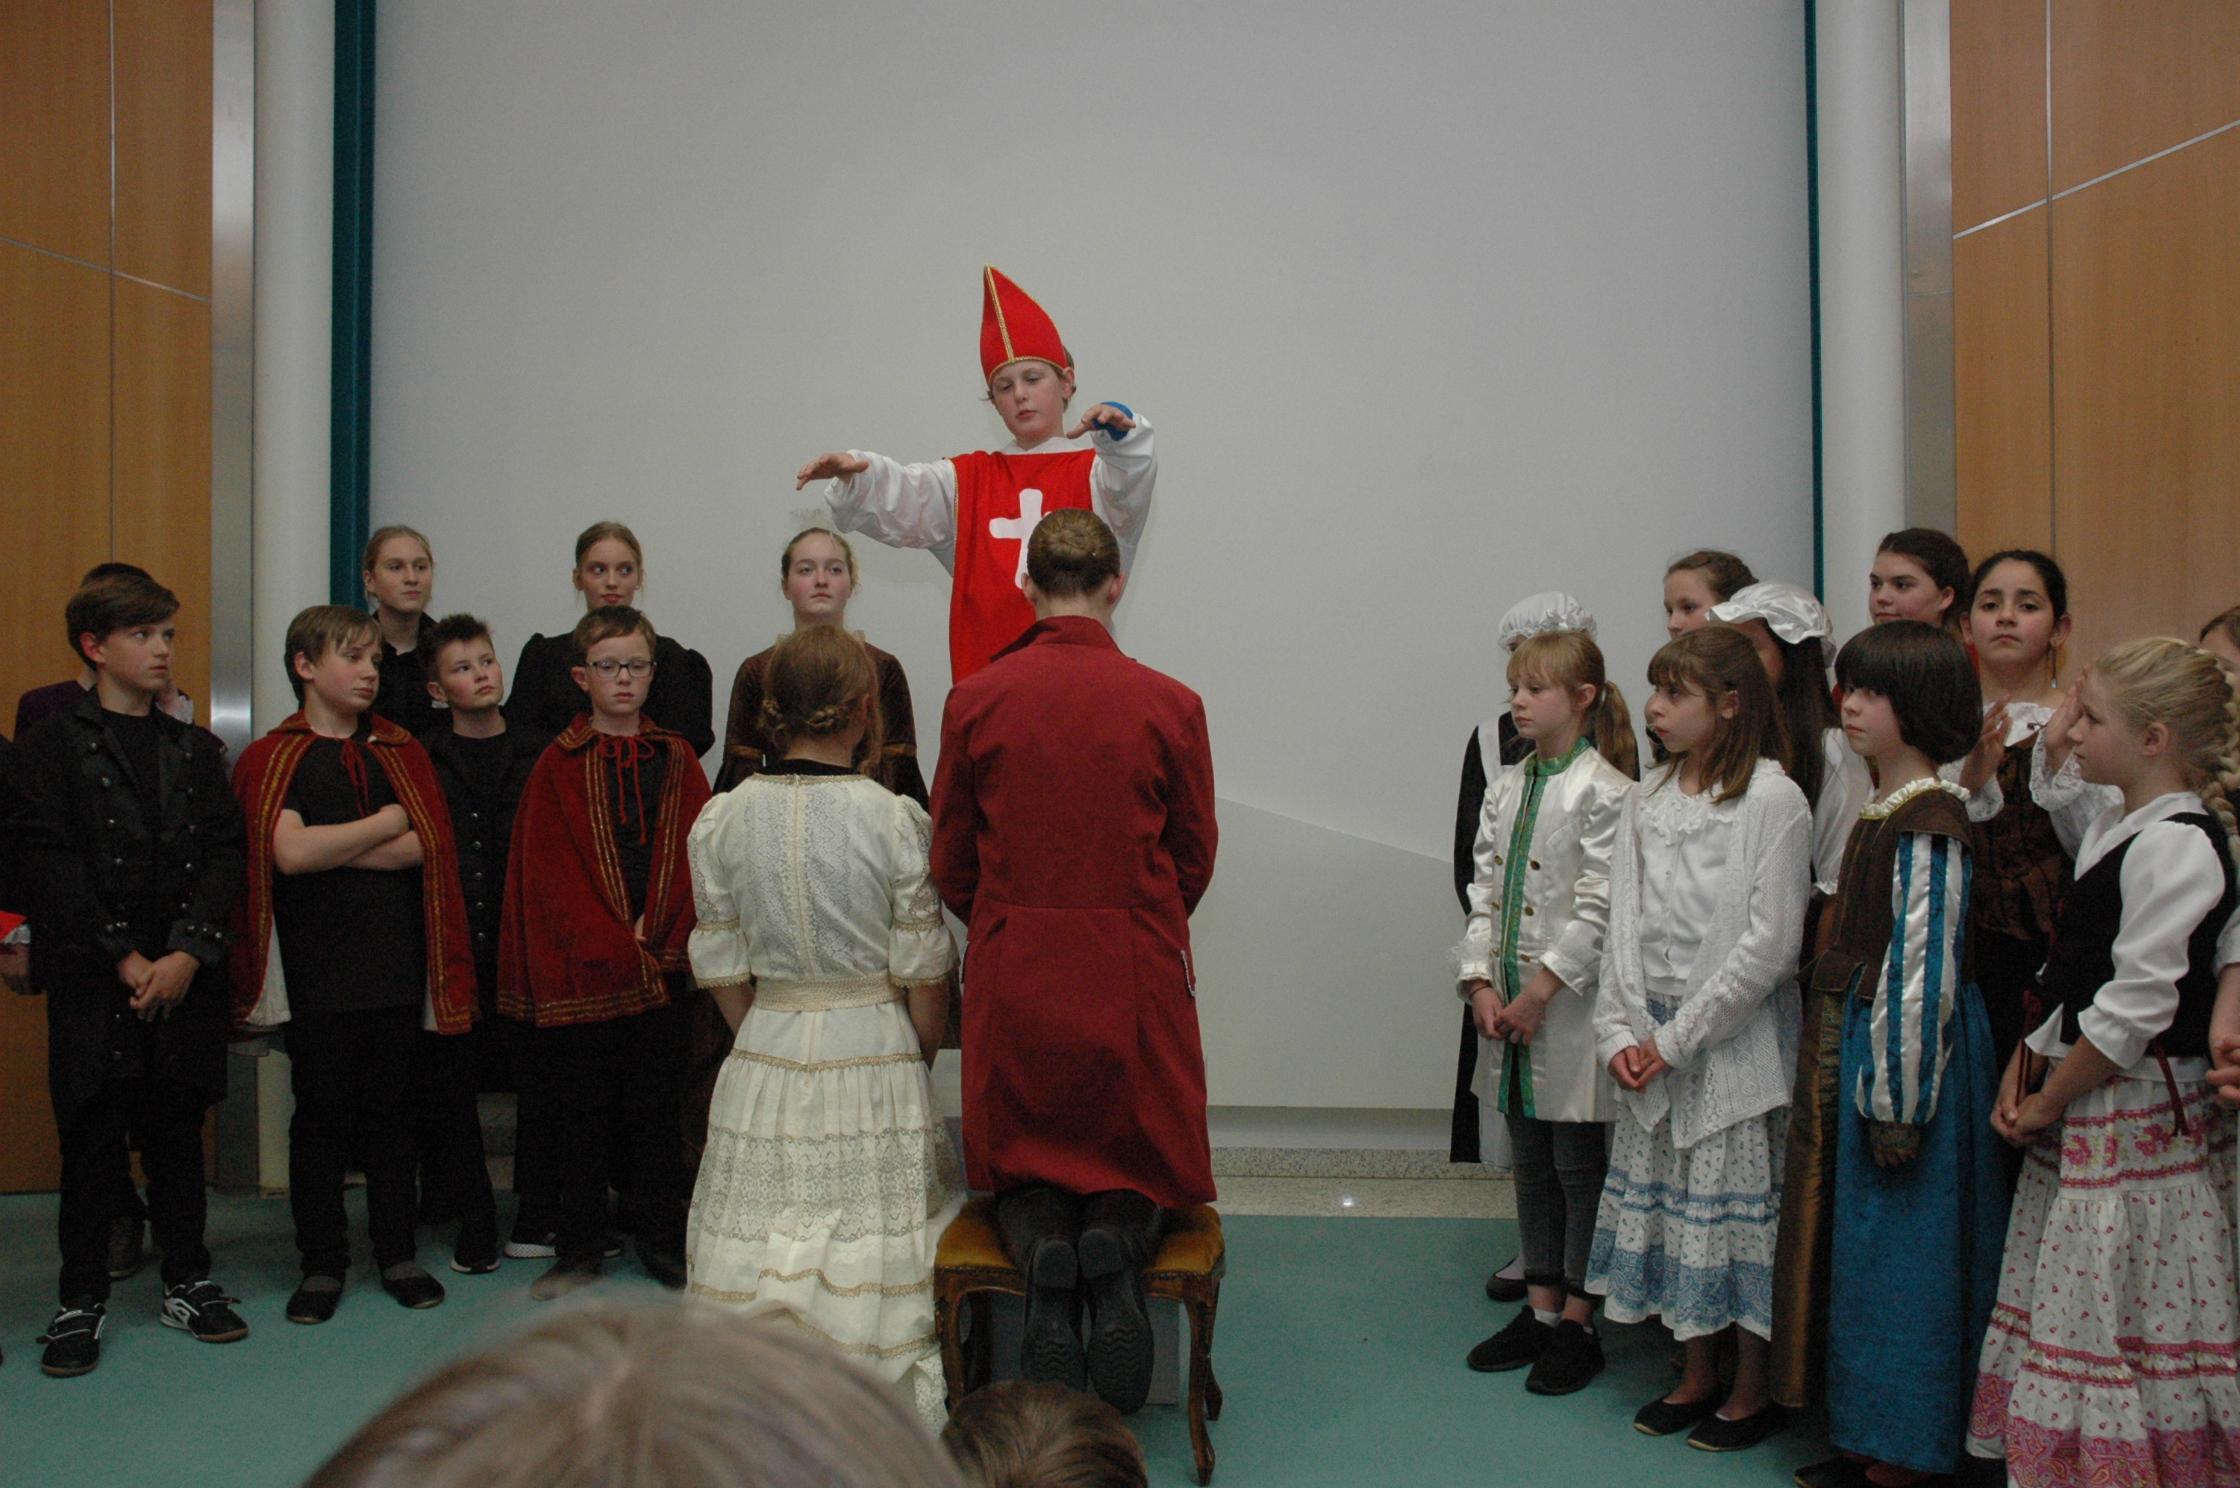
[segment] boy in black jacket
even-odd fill
[[[454,614],[423,628],[417,650],[426,659],[427,693],[449,711],[438,715],[444,725],[420,737],[443,791],[451,820],[483,1014],[473,1034],[458,1040],[424,1033],[421,1044],[425,1099],[421,1125],[422,1216],[457,1214],[461,1225],[452,1268],[470,1274],[497,1269],[496,1213],[481,1141],[477,1090],[514,1088],[510,1068],[494,1017],[498,936],[514,814],[527,779],[552,736],[508,718],[501,708],[505,679],[486,624],[471,614]],[[540,1125],[531,1109],[518,1120],[514,1180],[521,1208],[508,1255],[550,1255],[551,1220],[536,1213]]]
[[[139,1138],[155,1235],[163,1253],[163,1322],[206,1342],[234,1342],[249,1331],[222,1288],[210,1279],[202,1137],[204,1113],[226,1090],[227,923],[242,882],[244,833],[218,739],[153,706],[170,682],[177,597],[144,575],[116,575],[84,585],[65,609],[71,650],[95,669],[96,686],[22,737],[10,765],[8,832],[15,839],[32,926],[31,988],[48,996],[50,1088],[61,1144],[60,1309],[45,1337],[44,1370],[55,1377],[84,1374],[98,1365],[108,1297],[107,1237],[130,1184],[128,1133]]]

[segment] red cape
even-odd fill
[[[432,764],[424,750],[405,730],[377,716],[369,718],[368,751],[380,764],[424,849],[423,900],[428,986],[438,1033],[453,1034],[468,1032],[478,1014],[472,947],[448,810]],[[246,890],[237,900],[231,926],[236,942],[228,957],[235,1031],[242,1032],[262,993],[272,949],[273,834],[297,768],[317,737],[300,710],[245,750],[232,775],[232,785],[248,826]]]
[[[964,1139],[971,1186],[996,1190],[1040,1180],[1083,1194],[1125,1187],[1172,1208],[1214,1199],[1188,918],[1210,881],[1217,842],[1212,764],[1202,703],[1187,687],[1122,655],[1101,623],[1083,616],[1044,619],[948,697],[933,802],[932,874],[946,903],[970,924],[963,1018]]]
[[[669,1004],[664,975],[688,970],[687,944],[696,920],[685,838],[711,793],[697,757],[686,738],[644,721],[637,737],[667,751],[641,941],[634,929],[617,849],[610,786],[595,747],[604,737],[581,715],[540,757],[527,783],[515,819],[499,949],[497,1003],[500,1013],[542,1027],[609,1021]]]

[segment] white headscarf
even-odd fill
[[[1808,639],[1825,639],[1832,630],[1826,611],[1814,596],[1796,585],[1779,582],[1760,582],[1744,588],[1710,610],[1711,619],[1733,625],[1752,618],[1764,621],[1775,635],[1789,644],[1798,644]]]
[[[1502,618],[1499,628],[1499,641],[1504,650],[1512,651],[1524,640],[1542,633],[1575,632],[1593,636],[1596,631],[1595,619],[1578,599],[1560,591],[1549,591],[1532,595],[1514,605]]]

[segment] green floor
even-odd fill
[[[1318,1488],[1322,1485],[1628,1485],[1774,1485],[1827,1450],[1815,1423],[1805,1423],[1753,1452],[1723,1458],[1630,1430],[1633,1410],[1669,1385],[1671,1348],[1656,1328],[1604,1328],[1611,1369],[1586,1391],[1558,1401],[1527,1396],[1520,1375],[1478,1376],[1462,1367],[1464,1353],[1508,1316],[1482,1296],[1483,1275],[1514,1240],[1511,1225],[1481,1221],[1233,1217],[1227,1221],[1230,1261],[1215,1355],[1229,1408],[1212,1430],[1223,1488]],[[493,1277],[454,1277],[439,1237],[427,1237],[421,1259],[452,1288],[446,1306],[414,1314],[355,1281],[333,1323],[315,1329],[288,1325],[280,1312],[296,1271],[284,1200],[213,1200],[210,1234],[220,1280],[242,1297],[253,1336],[233,1346],[203,1346],[157,1323],[154,1269],[118,1287],[99,1371],[80,1380],[52,1381],[38,1372],[35,1339],[52,1312],[52,1196],[0,1198],[0,1483],[10,1488],[290,1488],[407,1380],[534,1313],[524,1289],[540,1263],[515,1261]],[[1193,1482],[1181,1409],[1150,1407],[1134,1419],[1157,1485]],[[625,1261],[617,1286],[648,1286]]]

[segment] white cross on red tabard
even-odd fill
[[[990,536],[997,538],[1015,540],[1020,543],[1014,583],[1023,590],[1027,573],[1027,542],[1044,514],[1042,508],[1043,494],[1039,489],[1025,488],[1020,491],[1020,515],[1014,518],[992,518],[988,525]]]

